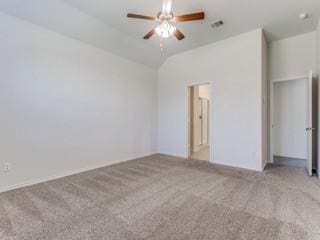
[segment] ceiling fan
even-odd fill
[[[165,38],[169,38],[169,37],[174,35],[179,41],[185,38],[184,34],[173,25],[174,23],[183,22],[187,22],[191,21],[202,20],[206,17],[204,12],[200,12],[189,14],[175,16],[172,11],[172,0],[163,0],[162,5],[162,10],[158,13],[156,17],[147,16],[143,15],[129,13],[127,16],[129,18],[133,18],[146,20],[157,21],[159,25],[146,34],[143,38],[145,39],[149,39],[156,33],[161,39]]]

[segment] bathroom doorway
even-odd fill
[[[188,113],[189,111],[188,118],[188,157],[191,159],[201,160],[208,161],[210,160],[210,117],[211,95],[211,84],[203,84],[199,85],[190,86],[188,90],[189,97],[188,98]]]

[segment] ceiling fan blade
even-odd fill
[[[156,19],[155,17],[145,16],[146,15],[132,14],[131,13],[127,14],[127,17],[130,18],[142,19],[147,20],[156,20]]]
[[[203,12],[199,12],[197,13],[187,14],[185,15],[175,16],[174,20],[177,22],[185,22],[190,21],[203,20],[205,17],[205,13]]]
[[[172,0],[163,0],[162,5],[162,14],[167,15],[171,14],[172,12]]]
[[[151,31],[147,33],[144,37],[145,40],[150,39],[155,33],[155,29],[152,29]]]
[[[185,38],[184,34],[182,34],[182,32],[180,30],[176,29],[176,31],[174,33],[175,37],[179,40],[181,40]]]

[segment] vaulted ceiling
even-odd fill
[[[205,21],[176,24],[186,36],[184,40],[179,42],[174,38],[169,39],[164,42],[165,49],[162,53],[159,47],[160,39],[156,36],[149,40],[143,40],[142,37],[149,31],[156,26],[156,22],[131,19],[126,19],[126,13],[131,12],[155,16],[161,8],[161,0],[41,0],[0,0],[0,11],[23,19],[46,28],[91,44],[97,47],[156,68],[169,56],[177,53],[243,33],[258,28],[263,28],[269,41],[276,40],[315,30],[320,14],[320,0],[191,0],[173,0],[173,10],[175,14],[191,13],[197,11],[205,11],[206,15]],[[213,21],[220,18],[226,23],[222,27],[213,29],[210,25]],[[307,12],[311,16],[302,22],[298,17],[301,12]]]

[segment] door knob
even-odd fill
[[[315,131],[316,129],[317,128],[308,127],[310,128],[306,128],[306,131]]]

